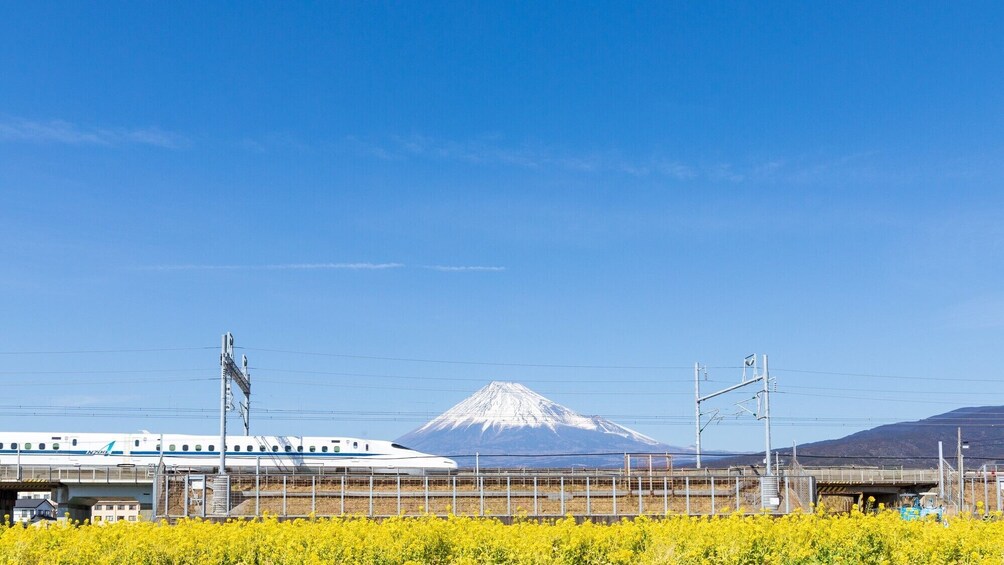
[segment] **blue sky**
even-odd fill
[[[1003,403],[998,360],[1004,327],[1004,69],[1004,13],[997,4],[741,4],[703,3],[463,4],[245,4],[25,3],[8,7],[0,24],[0,355],[1,429],[157,430],[216,433],[219,334],[231,330],[254,370],[253,432],[398,437],[494,379],[518,381],[582,413],[604,415],[675,446],[693,443],[692,364],[710,364],[708,390],[737,382],[743,356],[768,352],[779,392],[772,397],[777,445],[831,438],[886,422],[924,417],[964,406]],[[705,433],[705,448],[760,449],[762,429],[750,418],[728,417]],[[723,415],[736,412],[740,393],[717,406]]]

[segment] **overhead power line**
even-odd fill
[[[39,351],[0,351],[0,355],[53,355],[76,354],[101,354],[124,353],[143,353],[162,352],[191,351],[217,349],[209,345],[204,347],[187,347],[165,348],[124,349],[61,350]]]
[[[646,365],[601,365],[577,364],[525,363],[438,359],[365,355],[323,352],[315,352],[279,349],[248,347],[239,347],[248,351],[265,352],[311,356],[331,357],[370,360],[440,364],[493,366],[504,367],[553,368],[586,369],[649,370],[672,370],[691,369],[692,366]]]
[[[82,374],[92,375],[121,374],[154,373],[206,372],[208,372],[212,369],[202,368],[188,369],[138,369],[116,370],[55,370],[37,371],[33,370],[25,371],[0,371],[0,375],[69,375]]]
[[[415,380],[451,381],[460,382],[486,382],[489,378],[467,377],[444,377],[389,374],[356,373],[346,372],[269,368],[253,366],[249,368],[257,374],[265,373],[337,376]],[[685,379],[617,379],[616,384],[640,384],[693,383],[691,378]],[[564,379],[526,379],[520,378],[519,383],[590,383],[613,382],[611,381],[588,381]]]

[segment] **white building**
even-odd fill
[[[98,500],[91,506],[91,523],[96,524],[123,521],[136,522],[139,518],[140,503],[134,499],[124,498],[103,498]]]
[[[42,521],[51,521],[56,519],[56,506],[50,500],[43,498],[20,498],[15,502],[13,520],[16,523],[34,523]]]

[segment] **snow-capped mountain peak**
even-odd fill
[[[453,430],[480,426],[482,432],[492,429],[501,430],[516,428],[545,428],[552,431],[565,427],[616,435],[654,445],[659,444],[656,440],[600,417],[586,417],[548,399],[519,383],[511,382],[493,381],[469,397],[418,429],[416,433]]]

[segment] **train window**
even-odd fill
[[[2,450],[4,446],[4,445],[1,441],[0,443],[0,450]]]
[[[196,446],[195,444],[195,451],[197,451],[201,452],[202,450],[202,446],[201,444],[197,444]]]
[[[18,449],[18,445],[16,442],[12,442],[10,447],[13,451],[14,450]]]
[[[73,446],[77,446],[77,439],[72,439],[71,441],[71,445]]]
[[[60,444],[58,443],[53,443],[52,445],[52,449],[55,450],[59,450],[60,446]]]
[[[303,451],[303,446],[297,446],[297,452],[302,453]]]
[[[328,446],[322,446],[321,450],[325,453],[328,452]],[[2,447],[2,444],[0,444],[0,447]]]
[[[172,452],[176,450],[176,445],[174,444],[170,444],[169,447],[169,451],[173,451]]]
[[[353,448],[356,449],[358,448],[358,442],[353,442]]]
[[[369,452],[369,444],[367,444],[369,443],[365,444],[365,451]]]
[[[274,452],[278,452],[278,446],[272,446],[272,451]]]
[[[310,446],[309,448],[309,452],[312,453],[316,452],[316,446]]]
[[[187,444],[183,444],[182,447],[182,451],[187,451],[189,450],[189,446]]]
[[[262,446],[259,446],[259,451],[262,452],[266,451],[266,447],[264,445],[260,445]]]
[[[28,442],[24,444],[24,450],[28,450],[32,449],[32,444],[29,442]]]
[[[337,453],[338,452],[340,452],[340,446],[336,446],[338,445],[334,446],[333,451]]]
[[[239,445],[235,445],[234,447],[234,451],[237,452],[239,452],[241,448],[240,447]]]
[[[292,450],[292,446],[290,446],[286,445],[284,450],[286,451],[284,452],[291,452]]]
[[[215,446],[211,444],[208,447],[208,451],[212,451],[216,450],[214,448]]]
[[[253,446],[249,445],[248,445],[246,449],[246,451],[250,452],[253,451]]]
[[[45,443],[43,442],[44,443],[39,443],[39,445],[38,449],[40,450],[44,450],[45,448]]]
[[[136,439],[135,441],[134,439],[134,445],[135,447],[139,447],[140,445],[140,440]]]

